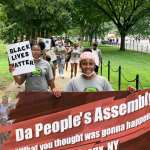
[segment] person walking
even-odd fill
[[[57,97],[59,97],[61,93],[60,92],[55,86],[53,79],[53,75],[51,67],[49,63],[45,60],[41,58],[41,50],[39,45],[36,44],[32,46],[32,53],[34,60],[36,70],[26,74],[13,76],[14,80],[20,85],[24,83],[25,81],[25,91],[49,91],[49,90]],[[12,72],[13,72],[14,68],[10,63],[9,67],[9,71]]]
[[[85,51],[87,52],[83,52],[80,56],[80,60],[79,63],[81,70],[81,74],[79,76],[72,78],[66,86],[64,91],[67,92],[90,92],[107,91],[111,91],[113,90],[111,85],[107,80],[106,78],[102,76],[98,76],[95,72],[94,70],[95,68],[95,57],[93,53],[88,51]]]
[[[71,56],[70,60],[71,68],[71,79],[72,77],[77,75],[77,72],[79,61],[81,50],[78,44],[79,43],[75,43],[71,51]]]

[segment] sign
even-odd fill
[[[11,134],[10,139],[3,144],[3,150],[20,150],[24,149],[31,150],[49,150],[47,149],[58,150],[103,150],[105,149],[110,150],[117,150],[134,149],[139,150],[144,147],[145,150],[149,150],[148,141],[150,134],[150,89],[136,92],[132,94],[125,93],[121,92],[98,92],[93,94],[89,93],[88,94],[82,93],[69,93],[70,101],[72,101],[72,98],[77,100],[84,101],[84,103],[80,105],[76,104],[75,108],[68,100],[67,102],[70,108],[66,109],[67,106],[62,104],[64,98],[64,103],[66,103],[65,98],[68,93],[63,93],[60,101],[52,96],[54,95],[43,94],[43,98],[47,98],[46,102],[42,100],[42,95],[39,100],[43,101],[35,106],[30,106],[31,101],[35,104],[37,98],[38,100],[39,95],[35,96],[37,94],[32,95],[33,93],[23,93],[21,97],[29,101],[20,101],[17,105],[16,110],[14,111],[12,116],[15,116],[17,121],[22,118],[22,121],[19,121],[8,127],[1,128],[1,132],[11,130]],[[43,113],[42,110],[48,111],[48,107],[45,102],[54,108],[49,114],[35,117],[33,112],[35,108],[39,107],[41,109],[36,111]],[[57,112],[56,109],[60,103],[63,110]],[[138,138],[142,136],[144,139],[142,143],[141,142]],[[25,113],[21,108],[29,111]],[[28,99],[31,95],[33,99]],[[54,98],[55,102],[52,100]],[[142,148],[143,143],[144,145]]]
[[[29,41],[24,41],[26,42],[22,42],[8,45],[8,51],[9,63],[13,65],[15,69],[12,73],[14,75],[19,75],[31,72],[36,69],[35,68],[35,67],[32,54],[30,45]]]
[[[51,39],[47,38],[37,38],[38,43],[39,41],[43,41],[45,44],[45,49],[48,50],[50,49],[51,45]]]
[[[57,60],[57,57],[54,50],[52,49],[48,50],[45,51],[46,55],[50,57],[51,59],[51,61],[53,61]]]

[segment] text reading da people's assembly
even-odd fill
[[[115,105],[106,107],[97,107],[93,110],[92,111],[80,112],[75,115],[69,115],[64,118],[63,118],[56,120],[51,121],[48,123],[36,122],[38,123],[33,124],[32,128],[17,128],[16,131],[16,142],[18,142],[24,140],[28,140],[34,138],[39,138],[41,134],[45,136],[52,134],[61,133],[62,133],[70,129],[74,129],[83,125],[86,125],[94,123],[101,122],[111,119],[117,118],[121,116],[125,116],[129,114],[133,113],[140,110],[144,108],[148,108],[150,105],[150,93],[147,92],[143,95],[139,95],[136,99],[129,101],[126,103],[120,103],[119,105]],[[127,122],[128,129],[138,126],[137,121],[134,124],[134,125],[129,122]],[[147,114],[144,118],[145,121],[144,122],[150,119],[149,114]],[[144,119],[139,119],[138,122],[142,122],[140,121]]]

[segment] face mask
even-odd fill
[[[35,59],[34,57],[34,61],[38,61],[42,58]]]
[[[87,77],[90,77],[94,75],[95,74],[94,70],[91,74],[87,74],[83,73],[81,74]]]

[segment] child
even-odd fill
[[[8,120],[8,114],[10,110],[10,107],[8,101],[8,97],[7,96],[3,96],[2,99],[2,103],[0,105],[0,119]]]

